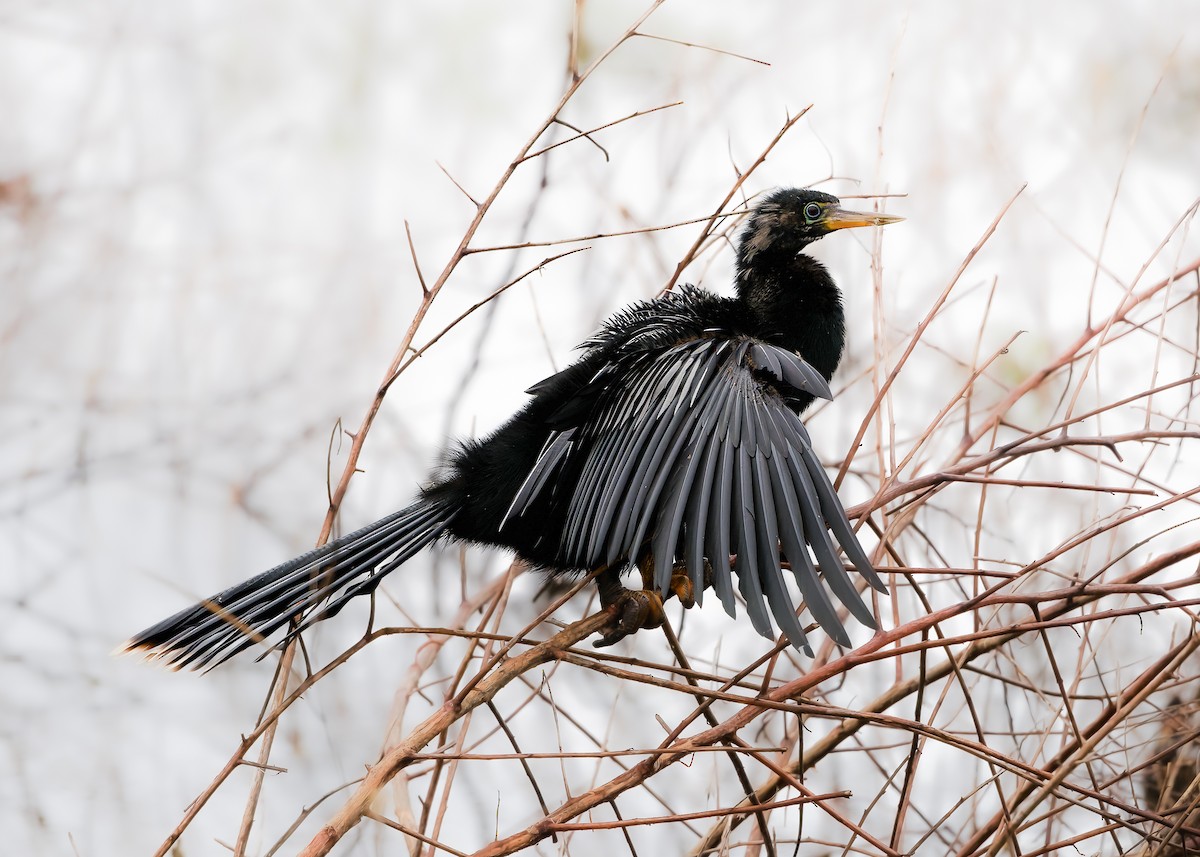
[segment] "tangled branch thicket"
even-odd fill
[[[388,636],[418,634],[423,641],[404,674],[384,751],[358,782],[331,784],[323,801],[302,810],[269,853],[298,849],[297,831],[311,838],[301,854],[325,854],[363,824],[390,829],[411,853],[505,855],[552,841],[550,852],[638,853],[639,827],[666,824],[679,850],[694,854],[789,854],[800,840],[806,853],[1038,855],[1067,849],[1174,855],[1200,848],[1200,763],[1194,751],[1198,690],[1196,469],[1186,464],[1197,432],[1197,296],[1200,260],[1177,259],[1168,277],[1120,283],[1121,297],[1106,307],[1094,282],[1075,336],[1060,340],[1058,352],[1015,360],[1019,334],[991,353],[941,355],[951,370],[921,368],[927,331],[946,323],[963,290],[972,292],[981,341],[998,284],[961,285],[974,259],[1006,218],[1012,199],[986,228],[924,318],[911,331],[875,324],[874,362],[843,373],[838,409],[856,397],[869,404],[838,468],[843,487],[871,494],[850,511],[890,581],[891,597],[874,602],[883,629],[849,652],[827,643],[811,661],[781,643],[739,660],[668,625],[655,660],[602,653],[580,644],[605,621],[600,613],[563,625],[558,620],[585,601],[583,580],[515,634],[505,618],[521,566],[477,585],[444,628],[377,627],[331,663],[302,670],[295,646],[285,650],[262,718],[161,847],[166,854],[233,770],[246,763],[259,766],[236,848],[244,850],[271,755],[271,738],[292,704],[368,644]],[[333,487],[326,537],[384,397],[445,330],[423,340],[425,316],[468,256],[484,252],[514,254],[513,275],[490,299],[564,254],[551,245],[603,241],[604,235],[544,244],[522,238],[505,247],[480,247],[475,236],[511,177],[550,158],[563,107],[611,52],[638,35],[644,16],[586,70],[573,67],[563,98],[507,166],[436,278],[418,270],[423,298],[354,439],[345,468]],[[724,248],[756,170],[800,117],[793,117],[705,215],[676,228],[696,230],[696,239],[666,288]],[[935,376],[942,405],[917,432],[897,428],[893,393],[914,377]],[[492,842],[454,826],[463,817],[488,818]],[[556,144],[601,145],[585,129]],[[884,278],[879,244],[873,257],[877,291]],[[810,418],[817,434],[828,419],[820,408]],[[1046,544],[1047,532],[1071,535]],[[1196,206],[1176,226],[1186,230]]]

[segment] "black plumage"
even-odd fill
[[[839,547],[870,585],[883,589],[848,520],[799,416],[816,398],[831,398],[828,382],[839,363],[846,337],[841,295],[825,268],[802,250],[832,229],[889,223],[900,218],[844,211],[835,197],[809,190],[780,190],[755,205],[738,242],[736,295],[729,299],[689,286],[628,308],[606,322],[573,365],[530,388],[527,405],[489,437],[461,445],[439,479],[399,512],[241,583],[140,633],[127,644],[179,666],[200,667],[218,664],[297,618],[299,629],[333,614],[433,540],[447,538],[503,547],[555,576],[602,568],[601,600],[614,608],[614,624],[602,645],[662,621],[661,599],[675,593],[689,606],[710,583],[727,612],[735,614],[734,580],[756,631],[773,638],[772,618],[793,645],[808,647],[782,573],[786,561],[814,620],[841,645],[850,641],[838,616],[839,603],[867,627],[876,624],[839,557]],[[632,563],[642,569],[644,591],[622,589],[616,577]]]

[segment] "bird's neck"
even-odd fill
[[[828,379],[836,369],[841,357],[845,340],[844,317],[840,291],[822,264],[801,252],[774,257],[759,253],[750,264],[738,264],[737,298],[746,311],[753,335],[795,351]]]

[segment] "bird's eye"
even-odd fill
[[[820,218],[822,210],[820,205],[815,202],[811,202],[806,204],[803,210],[804,216],[808,222],[814,222]]]

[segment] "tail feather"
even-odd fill
[[[454,510],[443,501],[423,499],[402,510],[328,544],[297,557],[206,599],[135,635],[124,647],[125,651],[140,651],[175,668],[209,669],[260,642],[294,619],[300,621],[289,637],[320,620],[336,614],[352,597],[372,591],[385,576],[445,532]]]

